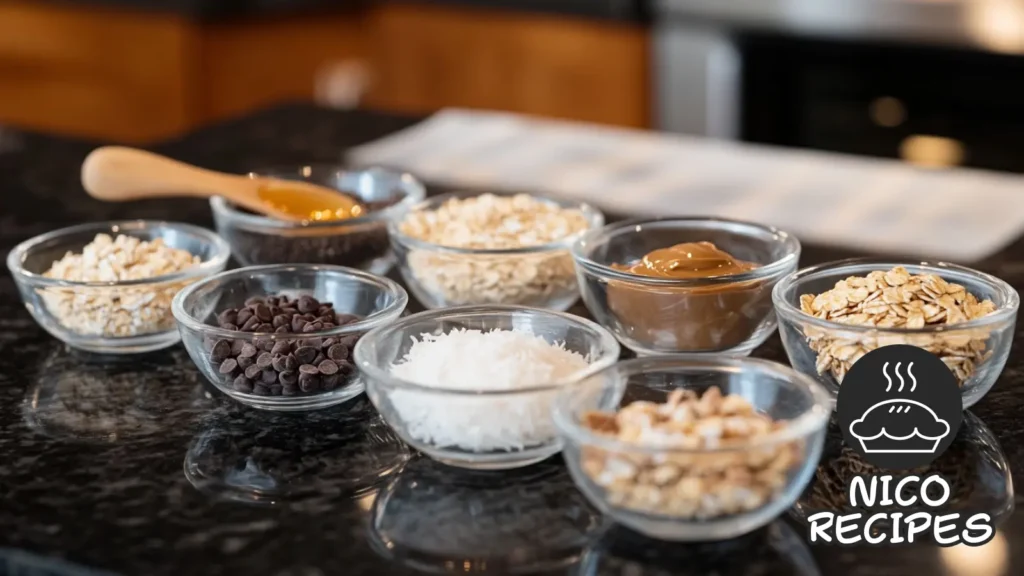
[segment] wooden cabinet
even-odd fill
[[[627,126],[648,126],[648,95],[647,32],[637,25],[553,16],[417,4],[387,4],[372,15],[367,50],[373,82],[366,103],[384,109],[422,113],[448,106],[497,109]]]
[[[0,123],[97,138],[142,142],[180,134],[200,124],[288,100],[317,100],[330,106],[354,103],[386,111],[425,113],[453,106],[503,110],[628,126],[648,126],[649,104],[647,33],[640,25],[558,16],[413,3],[377,2],[356,9],[209,24],[167,14],[29,0],[0,0]]]

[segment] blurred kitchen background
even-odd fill
[[[143,143],[178,135],[200,125],[291,100],[315,101],[321,105],[423,115],[449,106],[512,111],[549,117],[892,158],[933,166],[961,165],[1024,173],[1024,73],[1024,0],[5,0],[0,0],[0,124],[96,139]]]

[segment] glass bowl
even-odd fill
[[[761,359],[705,356],[681,357],[661,356],[626,360],[595,374],[580,383],[562,390],[555,403],[554,420],[563,439],[563,455],[574,481],[592,503],[617,522],[653,538],[682,541],[723,540],[745,534],[770,522],[795,502],[814,473],[819,460],[831,407],[829,394],[817,381],[788,367]],[[679,388],[700,393],[717,386],[723,395],[736,394],[750,402],[757,411],[787,425],[732,447],[689,449],[649,440],[629,442],[594,432],[584,424],[588,411],[614,412],[633,401],[664,402],[671,391]],[[707,485],[732,487],[713,494],[704,493]]]
[[[993,385],[1004,367],[1010,351],[1020,296],[1009,284],[995,277],[972,269],[945,263],[907,263],[868,259],[850,259],[807,268],[785,278],[774,288],[773,299],[779,319],[782,340],[791,364],[798,370],[817,379],[836,395],[844,372],[864,353],[884,345],[905,344],[917,346],[935,353],[959,373],[964,408],[970,407],[982,398]],[[816,295],[832,289],[838,281],[854,276],[864,276],[875,270],[888,270],[901,265],[912,274],[935,274],[947,282],[959,284],[979,299],[990,299],[995,305],[995,313],[967,322],[948,325],[929,325],[915,329],[851,325],[815,317],[800,310],[800,297],[805,294]],[[842,353],[828,354],[833,345],[843,347]],[[812,350],[812,342],[822,353]]]
[[[74,348],[104,354],[130,354],[148,352],[172,346],[180,339],[171,311],[171,300],[180,289],[202,278],[223,270],[230,255],[229,245],[213,232],[193,225],[169,222],[137,220],[89,223],[56,230],[33,238],[18,245],[8,254],[7,265],[16,283],[25,306],[39,325],[52,335]],[[98,234],[123,235],[150,241],[161,239],[167,246],[187,251],[201,259],[200,264],[176,273],[145,279],[115,282],[77,282],[48,278],[42,275],[69,252],[80,253]]]
[[[459,307],[415,314],[368,333],[355,347],[356,364],[365,377],[368,396],[386,420],[406,442],[434,459],[453,466],[480,469],[505,469],[526,466],[550,457],[561,449],[561,442],[551,420],[550,409],[558,389],[576,382],[594,371],[609,366],[618,359],[620,348],[612,335],[593,322],[570,314],[524,307],[495,305]],[[591,363],[588,368],[561,381],[532,383],[520,389],[510,390],[441,388],[421,385],[400,379],[390,373],[389,366],[403,359],[416,339],[425,334],[440,335],[458,329],[481,330],[517,330],[540,336],[550,343],[564,343],[566,349],[583,355]]]
[[[667,218],[651,220],[629,220],[590,231],[577,241],[572,249],[583,300],[597,321],[613,332],[622,344],[639,355],[713,353],[742,356],[748,354],[769,337],[777,325],[771,302],[771,289],[785,275],[796,270],[800,252],[800,243],[795,237],[772,227],[736,221],[708,218]],[[755,270],[706,278],[675,279],[646,277],[618,270],[611,265],[631,264],[652,251],[680,243],[708,241],[737,258],[760,265]]]
[[[315,183],[339,190],[354,196],[372,210],[365,216],[333,222],[296,223],[279,220],[251,213],[235,207],[222,197],[212,197],[210,202],[217,231],[231,244],[235,259],[244,266],[291,263],[317,263],[348,266],[378,274],[385,274],[395,261],[388,242],[386,222],[395,214],[425,197],[425,187],[411,175],[375,168],[364,170],[350,170],[334,165],[309,165],[287,168],[270,168],[249,174]]]
[[[464,194],[449,194],[432,198],[416,205],[390,222],[388,229],[402,276],[413,295],[428,309],[456,306],[503,304],[528,306],[564,311],[573,305],[580,296],[569,248],[581,234],[574,234],[560,240],[542,245],[511,249],[475,249],[448,247],[414,238],[402,233],[399,227],[409,211],[434,211],[451,199],[468,196]],[[584,216],[590,229],[601,226],[605,219],[598,210],[584,203],[549,199],[533,196],[533,198],[565,208],[578,209]],[[494,194],[499,197],[512,194]]]
[[[395,282],[363,271],[338,266],[308,265],[272,265],[242,268],[215,275],[180,292],[173,302],[172,309],[188,353],[205,377],[223,393],[244,404],[259,409],[286,411],[318,409],[344,402],[364,392],[362,377],[355,371],[345,375],[336,388],[292,395],[263,395],[236,390],[233,384],[236,373],[220,374],[220,359],[214,357],[213,348],[224,341],[234,350],[251,343],[259,352],[270,352],[279,341],[294,346],[317,346],[325,349],[336,343],[350,344],[371,329],[392,322],[402,314],[409,300],[405,290]],[[335,312],[359,315],[361,320],[326,330],[299,333],[283,332],[246,332],[221,328],[214,323],[217,312],[229,308],[240,308],[248,298],[283,294],[291,296],[309,295],[322,302],[332,302]]]

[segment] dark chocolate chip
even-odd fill
[[[335,328],[336,326],[333,322],[329,321],[323,323],[323,329],[325,330],[329,330]]]
[[[254,331],[257,326],[259,326],[260,322],[254,315],[248,319],[241,327],[241,331]]]
[[[327,349],[327,357],[335,361],[346,360],[349,356],[349,348],[343,344],[336,344]]]
[[[281,371],[278,376],[278,381],[283,385],[293,385],[297,382],[298,378],[298,374],[293,371]]]
[[[307,295],[299,297],[297,304],[298,310],[303,313],[309,313],[318,310],[320,306],[319,302],[314,298]]]
[[[318,352],[316,348],[308,346],[300,346],[295,352],[295,359],[301,364],[307,364],[314,360]]]
[[[319,373],[319,371],[317,367],[311,364],[304,364],[299,366],[299,371],[300,375],[303,374],[310,374],[315,375]]]
[[[220,374],[227,375],[232,375],[238,368],[238,364],[236,360],[231,358],[229,358],[220,363],[218,370]]]
[[[256,358],[256,364],[260,369],[264,369],[270,367],[273,361],[273,357],[271,353],[267,352],[263,352]]]
[[[279,314],[272,318],[272,324],[275,329],[281,327],[290,325],[290,317],[283,314]]]
[[[265,297],[255,296],[249,298],[244,301],[244,305],[248,307],[254,307],[260,304],[265,303]]]
[[[278,375],[277,372],[271,369],[264,369],[261,374],[261,381],[267,384],[272,384],[277,382]]]
[[[303,391],[308,393],[317,391],[320,385],[320,380],[319,376],[311,374],[301,374],[298,382],[300,387]]]
[[[266,323],[271,321],[273,317],[271,313],[270,307],[265,304],[258,304],[254,309],[254,315],[262,322]]]
[[[289,326],[283,326],[274,330],[275,333],[280,333],[278,334],[285,333],[289,333]]]
[[[222,327],[227,324],[237,324],[238,310],[230,308],[218,313],[217,318],[218,322]]]
[[[243,375],[239,375],[233,382],[233,387],[236,391],[244,393],[252,393],[253,389],[253,384],[250,379],[249,379]]]
[[[263,338],[258,340],[256,344],[258,349],[264,352],[271,352],[276,342],[272,339],[268,338]]]
[[[333,314],[333,303],[325,302],[320,304],[316,313],[320,316],[323,316],[329,314]]]
[[[237,360],[239,367],[244,370],[251,366],[255,363],[255,357],[244,357],[238,356]]]
[[[257,332],[270,333],[275,329],[272,324],[264,322],[258,325],[255,330]]]
[[[278,384],[274,384],[270,386],[270,392],[272,396],[278,396],[282,395],[283,386]]]
[[[300,363],[295,357],[295,356],[291,354],[285,357],[284,365],[286,370],[291,371],[296,371]]]
[[[221,339],[215,343],[211,352],[211,362],[219,363],[228,358],[231,353],[231,344],[229,341]]]
[[[245,368],[245,377],[251,379],[256,379],[261,373],[263,369],[254,364],[253,364]]]
[[[242,309],[237,312],[235,324],[240,325],[244,325],[249,319],[253,317],[253,312],[248,309]]]
[[[334,374],[332,375],[322,376],[321,381],[321,385],[324,390],[328,391],[332,390],[336,388],[341,379],[341,374]]]
[[[322,362],[327,359],[324,353],[320,352],[313,361],[312,364],[317,366]]]
[[[294,386],[283,386],[282,391],[282,396],[293,396],[297,395],[299,391],[298,387]]]
[[[318,338],[308,338],[303,340],[302,341],[302,345],[306,347],[310,347],[319,350],[322,346],[322,339]]]
[[[305,324],[302,330],[303,333],[309,333],[316,332],[318,329],[315,323],[309,323]]]
[[[233,340],[231,344],[231,356],[237,356],[240,354],[246,343],[244,340]]]
[[[241,349],[238,356],[245,357],[252,357],[256,356],[258,351],[256,347],[251,343],[245,342]]]
[[[337,364],[333,361],[329,359],[326,359],[317,364],[318,369],[321,374],[329,376],[337,373],[339,369]]]
[[[291,320],[291,328],[294,333],[302,333],[305,327],[308,323],[306,320],[299,316],[293,316]]]
[[[274,370],[281,371],[286,370],[285,365],[286,355],[275,355],[272,359],[272,366]]]
[[[344,345],[352,350],[359,338],[359,335],[353,334],[339,338],[339,343]]]
[[[349,375],[354,371],[355,367],[351,362],[346,360],[337,362],[339,373],[345,375]]]
[[[331,337],[324,339],[323,338],[322,344],[321,342],[322,348],[326,349],[333,345],[337,343],[337,342],[336,338]]]
[[[335,323],[340,326],[352,323],[358,321],[360,318],[356,315],[344,313],[337,313],[335,316]]]
[[[266,396],[270,395],[270,388],[263,384],[255,384],[253,391],[254,394],[262,396]]]
[[[311,313],[307,313],[302,315],[302,318],[306,320],[307,322],[311,322],[315,321],[316,317],[312,314]]]
[[[234,331],[239,331],[240,329],[237,325],[233,324],[222,324],[221,323],[220,328],[227,330]]]

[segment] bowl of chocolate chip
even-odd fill
[[[352,171],[336,165],[321,164],[262,169],[250,174],[324,185],[350,196],[360,204],[358,210],[343,219],[314,217],[301,221],[285,221],[248,212],[220,197],[213,197],[210,201],[217,232],[230,244],[234,258],[244,266],[301,262],[340,265],[368,271],[375,274],[385,274],[396,261],[388,240],[387,223],[395,214],[423,200],[426,192],[424,186],[411,175],[378,168]]]
[[[816,378],[836,395],[847,373],[861,357],[878,348],[890,345],[910,345],[925,349],[939,357],[954,375],[961,390],[962,402],[965,409],[979,401],[996,382],[1010,353],[1020,301],[1017,291],[1006,282],[984,272],[948,263],[909,262],[859,258],[828,263],[803,269],[784,278],[774,289],[773,299],[780,321],[779,327],[782,340],[792,367]]]
[[[738,221],[709,218],[666,218],[650,220],[628,220],[588,232],[573,245],[573,253],[583,300],[596,319],[637,355],[717,353],[740,356],[749,354],[773,332],[777,323],[771,300],[772,289],[780,279],[797,269],[801,243],[792,235],[772,227]]]
[[[352,349],[366,331],[398,319],[409,301],[405,290],[392,280],[350,268],[325,265],[270,265],[238,269],[214,275],[179,292],[171,306],[187,352],[205,377],[223,393],[244,404],[261,409],[287,411],[319,409],[344,402],[364,392],[364,384],[352,360]]]

